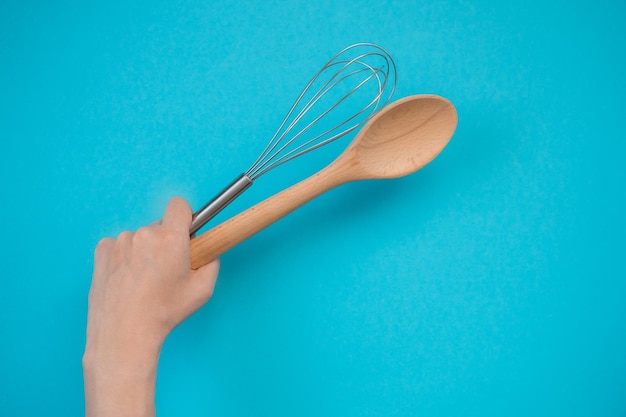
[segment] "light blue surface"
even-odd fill
[[[81,361],[93,248],[99,239],[158,219],[169,197],[181,194],[197,208],[252,162],[304,83],[336,51],[359,40],[379,43],[393,54],[399,70],[397,97],[432,92],[450,98],[459,111],[459,128],[447,149],[425,170],[400,180],[352,184],[330,192],[222,257],[222,273],[212,301],[172,333],[162,352],[157,391],[158,416],[531,416],[626,416],[626,184],[624,119],[626,84],[626,3],[618,2],[521,1],[493,2],[340,1],[130,2],[0,2],[0,205],[2,248],[0,259],[0,416],[74,416],[83,414]],[[316,168],[309,159],[261,179],[227,214],[236,212]]]

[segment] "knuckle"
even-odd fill
[[[117,238],[117,241],[121,243],[125,243],[129,242],[132,238],[132,233],[128,231],[124,231],[120,233]]]
[[[139,229],[138,229],[136,233],[135,234],[134,239],[141,242],[153,240],[155,237],[155,233],[154,229],[147,227],[143,227]]]
[[[112,238],[108,237],[100,240],[97,244],[95,248],[94,253],[95,256],[99,256],[104,253],[108,252],[108,251],[112,245],[114,240]]]

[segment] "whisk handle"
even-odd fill
[[[329,170],[322,170],[316,174],[273,196],[252,207],[199,236],[192,239],[190,244],[191,254],[191,269],[197,269],[215,259],[225,252],[288,214],[315,197],[344,182],[336,179]]]
[[[193,214],[192,222],[190,228],[190,235],[194,234],[205,224],[250,186],[252,185],[252,181],[246,174],[242,174],[237,178],[203,207]]]

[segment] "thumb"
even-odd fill
[[[188,231],[191,223],[192,211],[187,201],[179,197],[173,197],[168,203],[161,223],[164,227],[179,231]]]

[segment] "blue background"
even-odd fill
[[[70,416],[84,413],[81,363],[93,250],[98,240],[158,219],[169,197],[181,194],[197,208],[250,164],[273,132],[301,87],[329,57],[352,42],[378,42],[394,56],[399,71],[397,97],[430,92],[450,98],[459,111],[459,127],[449,146],[430,166],[404,179],[349,184],[327,194],[223,256],[221,273],[213,300],[172,333],[162,352],[157,391],[158,416],[414,416],[468,415],[493,416],[626,416],[626,186],[624,118],[626,83],[626,3],[622,1],[336,1],[158,1],[0,1],[0,236],[0,416]],[[228,216],[318,169],[316,158],[309,158],[263,177],[224,216]]]

